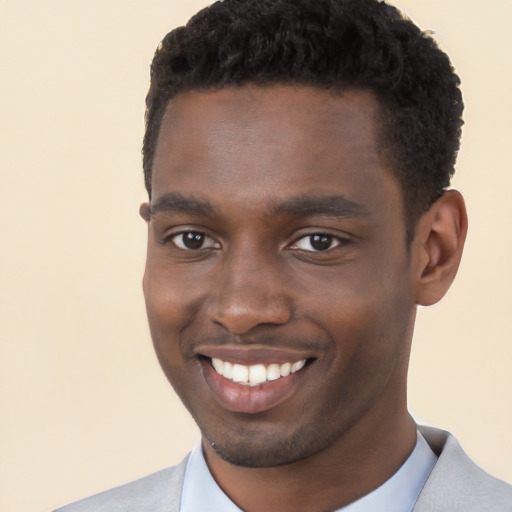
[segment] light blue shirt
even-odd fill
[[[437,458],[419,431],[416,445],[410,456],[396,473],[382,485],[367,495],[335,512],[411,512],[428,477],[437,462]],[[180,512],[244,512],[227,497],[214,480],[206,464],[200,443],[191,452],[187,465],[182,495]]]

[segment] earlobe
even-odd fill
[[[417,227],[412,248],[415,265],[414,267],[416,287],[415,295],[417,304],[426,306],[438,302],[446,293],[453,281],[458,269],[462,254],[468,226],[467,215],[463,197],[458,191],[451,190],[444,193],[421,218]]]
[[[140,216],[147,222],[149,222],[150,218],[150,207],[148,203],[143,203],[140,205],[139,212]]]

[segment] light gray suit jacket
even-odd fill
[[[412,512],[512,512],[512,486],[489,475],[473,463],[464,452],[455,438],[447,432],[429,427],[420,427],[420,431],[439,458],[422,491]],[[178,465],[158,472],[138,480],[93,496],[59,509],[54,512],[179,512],[181,495],[188,456]]]

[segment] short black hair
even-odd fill
[[[380,142],[390,166],[402,186],[408,231],[450,184],[460,141],[463,105],[459,80],[447,56],[428,33],[422,31],[396,8],[378,0],[221,0],[200,11],[184,26],[171,31],[163,40],[156,51],[151,68],[151,84],[146,100],[146,129],[143,146],[143,163],[146,187],[151,198],[151,178],[153,159],[163,115],[170,100],[181,92],[192,90],[217,90],[224,87],[251,84],[266,86],[277,84],[310,86],[341,91],[351,89],[369,90],[375,94],[380,104]]]

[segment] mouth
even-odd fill
[[[211,358],[211,365],[218,374],[235,383],[247,386],[257,386],[267,382],[276,381],[300,370],[306,365],[306,359],[299,360],[293,362],[263,364],[245,365],[224,361],[218,358]]]
[[[264,412],[281,404],[299,393],[299,389],[304,385],[309,366],[315,359],[290,353],[286,355],[266,352],[263,359],[263,352],[259,353],[253,351],[251,355],[243,354],[254,361],[247,360],[238,352],[207,354],[200,354],[199,360],[204,378],[212,394],[212,398],[224,409],[234,412],[239,412],[252,414]]]

